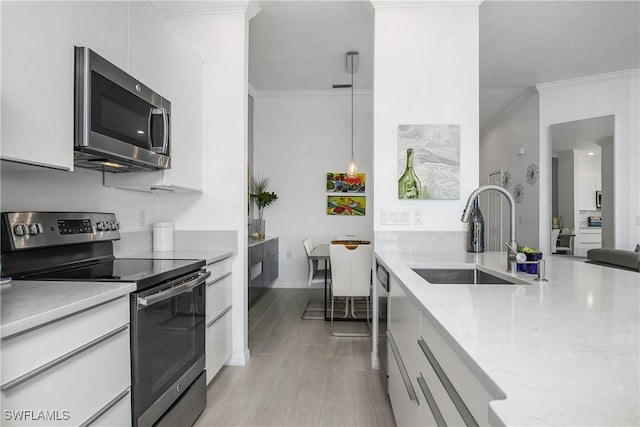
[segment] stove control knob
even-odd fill
[[[41,231],[42,226],[40,224],[36,223],[33,223],[28,226],[29,234],[32,235],[36,235],[40,233]]]
[[[120,229],[120,225],[119,222],[115,221],[117,222],[114,222],[115,225],[115,229],[118,230]]]
[[[111,226],[109,222],[107,221],[108,222],[104,222],[104,228],[106,231],[110,231],[111,230]]]
[[[113,221],[114,222],[110,222],[111,228],[111,230],[116,230],[118,229],[118,225],[117,222]]]
[[[96,227],[98,231],[103,231],[105,230],[105,226],[103,222],[97,222]]]
[[[27,230],[24,224],[17,224],[14,228],[13,230],[15,235],[18,236],[22,236],[26,234],[27,232]]]

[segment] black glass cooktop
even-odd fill
[[[204,261],[197,260],[163,259],[137,259],[117,258],[104,261],[84,264],[70,268],[23,276],[22,279],[29,280],[89,281],[107,281],[134,282],[138,283],[138,289],[142,289],[195,271],[205,265]]]

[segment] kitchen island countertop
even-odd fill
[[[435,320],[435,325],[456,351],[465,353],[463,359],[471,358],[481,372],[476,372],[478,378],[489,377],[506,395],[506,399],[491,401],[489,413],[491,423],[518,426],[605,426],[638,425],[640,421],[640,345],[639,336],[640,314],[640,273],[593,265],[560,256],[546,258],[546,276],[549,282],[537,282],[534,275],[518,272],[516,277],[528,283],[517,285],[431,285],[412,271],[411,267],[459,267],[477,264],[505,274],[506,256],[505,252],[480,254],[376,251],[376,256],[404,286],[415,303]]]

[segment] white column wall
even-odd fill
[[[449,2],[419,3],[394,5],[390,2],[373,2],[375,8],[374,67],[374,160],[373,167],[375,178],[374,201],[374,231],[420,230],[425,231],[464,231],[468,228],[460,219],[468,195],[478,186],[479,114],[478,104],[479,82],[479,37],[478,4]],[[397,165],[398,153],[397,129],[399,124],[457,124],[461,125],[460,200],[399,200],[397,195],[398,177]],[[382,209],[423,209],[424,225],[381,225],[381,213]]]
[[[248,201],[247,192],[247,162],[248,20],[245,8],[239,7],[227,12],[223,11],[215,14],[172,17],[172,21],[188,39],[201,41],[195,47],[204,59],[204,113],[203,117],[204,135],[204,179],[203,192],[195,201],[192,195],[172,195],[173,204],[167,204],[166,209],[172,214],[178,230],[197,230],[208,229],[237,231],[237,240],[238,253],[233,262],[232,330],[233,338],[233,353],[228,365],[243,365],[249,357],[248,349],[247,240],[246,214]]]

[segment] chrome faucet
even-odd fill
[[[507,251],[507,272],[511,272],[516,271],[517,246],[516,239],[516,214],[515,201],[510,193],[502,187],[497,185],[482,185],[473,191],[470,195],[462,215],[461,221],[467,223],[471,213],[473,202],[478,195],[486,191],[493,190],[500,192],[506,197],[509,202],[510,212],[510,233],[509,242],[505,244],[511,249]]]

